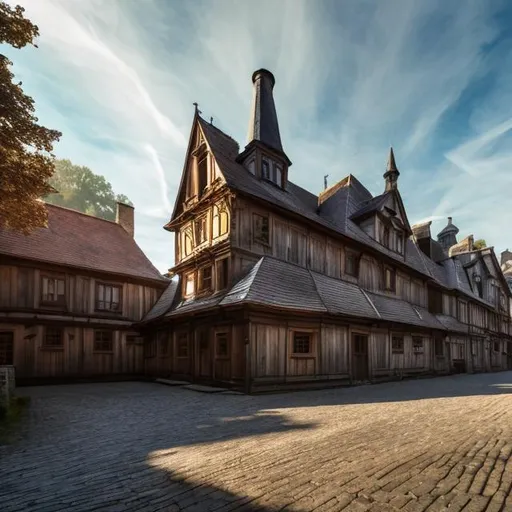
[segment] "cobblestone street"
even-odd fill
[[[477,375],[464,375],[352,388],[256,396],[208,394],[150,383],[114,383],[20,388],[20,394],[31,396],[32,401],[21,439],[12,445],[0,448],[0,508],[3,512],[24,511],[52,512],[63,511],[226,511],[230,510],[353,511],[512,511],[512,372]]]

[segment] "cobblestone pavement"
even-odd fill
[[[20,392],[33,398],[21,438],[13,445],[0,448],[0,508],[1,512],[28,511],[48,512],[67,511],[271,511],[439,511],[512,511],[512,371],[497,374],[463,375],[351,388],[258,396],[207,394],[150,383],[113,383],[21,388]]]

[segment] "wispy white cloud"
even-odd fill
[[[251,99],[251,72],[260,67],[269,67],[276,76],[275,94],[285,150],[294,164],[289,173],[295,182],[317,193],[323,186],[323,174],[329,174],[331,183],[349,173],[357,175],[375,194],[381,192],[388,145],[394,145],[401,174],[400,185],[412,221],[453,215],[462,231],[477,230],[492,243],[507,245],[502,237],[510,217],[503,207],[497,215],[493,212],[506,197],[506,189],[495,182],[511,183],[506,174],[512,159],[506,146],[495,147],[511,127],[499,104],[512,88],[506,69],[486,102],[480,102],[467,117],[468,140],[454,142],[443,158],[435,143],[450,138],[450,128],[443,128],[443,119],[474,79],[486,73],[489,65],[483,48],[499,34],[494,19],[496,4],[468,0],[464,6],[439,0],[428,2],[362,0],[358,2],[275,0],[245,1],[229,0],[184,2],[120,0],[76,2],[61,0],[20,0],[40,29],[39,50],[15,53],[15,69],[35,98],[41,120],[65,133],[55,152],[108,177],[117,192],[124,193],[136,204],[137,240],[162,271],[173,263],[172,235],[162,230],[177,190],[195,100],[205,115],[244,146]]]

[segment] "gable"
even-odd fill
[[[193,122],[180,183],[173,211],[170,222],[165,226],[167,229],[171,228],[172,223],[177,219],[185,212],[200,202],[208,192],[225,184],[226,181],[218,164],[211,144],[204,128],[204,122],[196,112]]]

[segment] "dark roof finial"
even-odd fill
[[[199,110],[198,106],[199,107],[198,103],[196,102],[193,103],[193,104],[195,108],[195,113],[199,115],[199,114],[203,113]]]
[[[386,169],[387,172],[394,171],[398,171],[395,160],[393,149],[391,146],[390,149],[389,156]]]
[[[397,190],[397,181],[400,174],[396,165],[393,149],[394,148],[390,147],[390,151],[386,168],[386,171],[383,176],[386,182],[385,191],[388,192],[392,190]]]
[[[327,175],[324,175],[324,189],[326,190],[328,187],[327,178],[329,177],[328,173]]]

